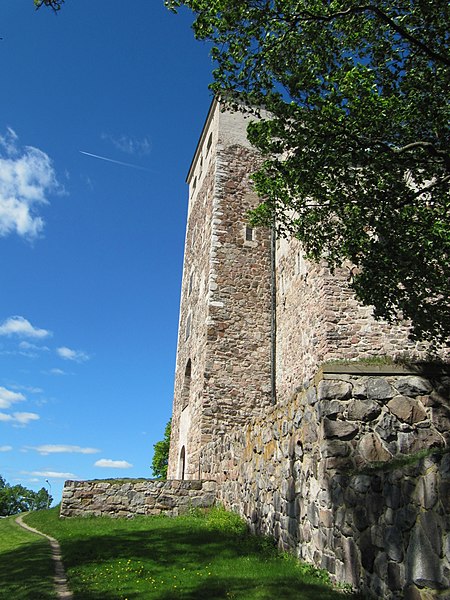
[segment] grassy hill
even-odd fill
[[[245,524],[235,515],[216,508],[205,514],[194,514],[177,518],[157,517],[139,517],[131,519],[85,518],[60,520],[56,509],[30,513],[24,519],[28,524],[58,539],[61,545],[69,583],[76,599],[89,600],[177,600],[227,600],[342,600],[343,594],[331,588],[326,574],[276,551],[272,540],[251,536],[247,533]],[[47,542],[20,529],[12,519],[0,519],[0,596],[1,600],[52,599],[51,577],[52,571]]]

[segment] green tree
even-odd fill
[[[29,489],[19,484],[12,486],[6,482],[4,478],[0,476],[0,516],[8,516],[23,512],[34,510],[40,510],[48,508],[52,502],[52,498],[48,491],[43,487],[37,492]]]
[[[195,13],[194,31],[196,38],[212,42],[212,56],[217,66],[211,88],[230,106],[244,111],[243,106],[265,107],[262,119],[249,125],[248,138],[262,153],[266,160],[254,177],[254,185],[263,202],[251,217],[254,224],[276,225],[278,235],[297,236],[309,258],[319,260],[325,258],[332,269],[343,264],[352,264],[350,284],[361,302],[374,306],[374,314],[391,322],[403,317],[412,320],[412,336],[442,343],[450,334],[450,239],[449,198],[450,170],[449,131],[450,103],[449,4],[447,0],[374,0],[368,3],[352,0],[166,0],[166,5],[173,11],[184,5]]]
[[[165,480],[167,477],[167,473],[169,453],[171,430],[171,421],[170,419],[165,428],[164,435],[164,439],[154,444],[154,453],[151,466],[154,477]]]

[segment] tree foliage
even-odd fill
[[[164,435],[164,439],[154,444],[154,453],[151,466],[154,477],[165,480],[167,477],[168,462],[170,445],[171,427],[171,421],[170,419],[165,428]]]
[[[254,177],[255,187],[263,201],[251,217],[255,224],[270,225],[276,221],[277,234],[297,236],[310,259],[326,259],[332,269],[349,261],[353,266],[350,284],[363,304],[374,305],[374,316],[392,321],[402,318],[411,319],[413,336],[441,343],[450,335],[450,235],[449,202],[450,166],[449,138],[450,95],[449,10],[448,0],[374,0],[369,3],[352,0],[166,0],[166,5],[173,11],[185,5],[197,15],[193,27],[197,39],[213,41],[212,54],[217,66],[211,88],[233,107],[256,106],[267,108],[261,119],[248,127],[249,140],[262,152],[266,160]]]
[[[34,0],[34,4],[37,10],[38,9],[43,5],[50,8],[55,12],[61,9],[62,5],[63,4],[65,0]]]
[[[53,500],[52,497],[44,487],[36,492],[19,484],[12,486],[6,482],[4,478],[0,475],[0,516],[8,516],[23,512],[34,510],[40,510],[48,508]]]

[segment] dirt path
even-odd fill
[[[55,574],[54,580],[57,597],[63,599],[73,599],[73,595],[68,587],[67,580],[63,564],[60,545],[56,539],[33,528],[24,523],[22,519],[23,515],[19,515],[15,520],[18,525],[27,530],[48,539],[51,547],[51,554],[53,562],[54,562]]]

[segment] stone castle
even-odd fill
[[[409,341],[407,328],[374,321],[370,308],[359,306],[348,286],[349,271],[344,268],[332,275],[324,264],[308,263],[297,240],[275,240],[267,230],[250,228],[246,213],[259,203],[249,179],[261,159],[246,139],[247,116],[223,111],[217,101],[213,101],[188,174],[189,200],[181,300],[168,481],[66,482],[61,507],[61,517],[84,514],[129,516],[135,514],[177,514],[191,506],[208,506],[217,501],[244,516],[253,532],[274,536],[280,548],[294,552],[298,557],[328,570],[336,581],[347,582],[371,598],[418,600],[450,600],[450,374],[448,349],[441,350],[441,363],[425,364],[427,348]]]
[[[348,286],[348,269],[331,274],[324,264],[308,263],[297,240],[273,240],[269,231],[249,227],[247,213],[259,203],[249,180],[260,158],[246,139],[247,116],[222,110],[216,99],[211,106],[188,175],[189,197],[168,478],[178,480],[215,480],[219,501],[247,518],[254,531],[274,535],[281,547],[293,550],[302,558],[328,569],[334,576],[379,597],[420,598],[426,588],[437,591],[449,588],[450,572],[450,455],[445,452],[450,436],[449,376],[446,369],[417,364],[426,357],[426,348],[409,340],[407,328],[374,321],[370,308],[359,305]],[[388,359],[412,359],[416,364],[408,366]]]

